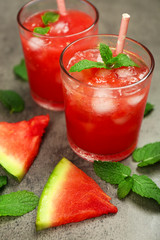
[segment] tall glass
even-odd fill
[[[81,51],[98,48],[99,43],[106,43],[111,48],[115,50],[118,36],[114,35],[98,35],[96,36],[91,36],[80,39],[72,43],[64,49],[60,58],[61,72],[64,90],[65,107],[65,111],[67,130],[68,140],[71,147],[80,157],[90,161],[96,160],[107,161],[119,161],[125,158],[131,154],[137,145],[138,137],[147,99],[154,67],[154,59],[150,51],[140,43],[132,39],[126,38],[124,49],[124,53],[129,54],[139,61],[144,63],[148,70],[141,80],[126,86],[118,87],[99,86],[91,85],[87,82],[71,76],[68,70],[68,64],[71,58],[76,52]],[[80,76],[78,72],[76,76]]]
[[[69,44],[79,38],[89,35],[98,33],[98,21],[99,17],[97,9],[89,2],[86,0],[65,0],[66,8],[67,10],[80,11],[90,16],[93,20],[92,24],[86,27],[84,31],[78,30],[70,35],[65,34],[57,36],[50,36],[48,33],[47,36],[34,33],[28,29],[24,25],[24,21],[30,17],[40,12],[48,11],[52,10],[57,11],[57,0],[33,0],[28,3],[21,8],[18,14],[17,19],[18,20],[20,36],[24,54],[27,69],[29,80],[31,96],[39,105],[45,108],[53,110],[64,110],[64,104],[62,88],[62,83],[60,75],[59,57],[63,49]],[[58,24],[57,28],[63,28],[62,24]],[[77,30],[81,24],[78,23],[77,22]]]

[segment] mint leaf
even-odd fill
[[[47,25],[49,23],[53,23],[57,21],[58,21],[58,20],[60,16],[58,13],[52,12],[47,12],[42,16],[42,20],[45,25]]]
[[[0,101],[5,107],[9,109],[11,113],[14,112],[20,112],[24,110],[24,102],[20,95],[15,92],[11,90],[0,90]]]
[[[154,105],[150,104],[152,103],[147,102],[146,105],[144,115],[144,117],[148,115],[154,108]]]
[[[50,27],[43,27],[45,28],[39,27],[35,27],[33,31],[34,32],[39,34],[44,35],[48,33],[50,29]]]
[[[0,176],[0,188],[6,185],[7,183],[7,176]]]
[[[16,75],[22,79],[22,80],[27,81],[28,81],[28,77],[26,68],[25,61],[26,60],[22,59],[19,64],[14,66],[13,70],[15,74]]]
[[[136,63],[129,58],[126,54],[118,54],[117,56],[112,58],[113,59],[108,60],[106,64],[109,66],[112,66],[112,68],[119,68],[124,66],[125,67],[132,66],[132,67],[134,66],[139,67]]]
[[[131,169],[128,167],[120,163],[116,162],[108,162],[94,161],[94,165],[93,163],[95,173],[103,180],[109,183],[114,184],[118,184],[131,174]]]
[[[133,184],[132,191],[138,194],[143,197],[151,198],[155,200],[160,204],[160,188],[158,188],[158,187],[151,179],[144,175],[139,176],[135,174],[134,173],[132,177],[133,179]]]
[[[107,61],[111,59],[112,59],[112,52],[109,47],[108,45],[101,43],[100,44],[100,48],[99,46],[100,52],[100,54],[102,59],[105,64],[107,64]]]
[[[33,210],[38,204],[39,198],[34,193],[26,191],[20,191],[16,192],[13,192],[9,194],[1,195],[0,198],[0,216],[21,216]]]
[[[137,162],[141,162],[137,165],[140,167],[142,167],[146,166],[151,165],[158,162],[159,160],[160,162],[160,142],[154,142],[156,143],[151,143],[146,145],[141,148],[138,148],[134,151],[132,157],[133,155],[133,160]]]
[[[96,62],[85,59],[86,60],[82,60],[73,65],[70,69],[69,72],[79,72],[85,69],[96,68],[106,68],[105,64],[100,62]]]
[[[133,185],[133,181],[132,177],[128,176],[130,177],[127,177],[119,183],[118,188],[117,195],[118,193],[118,198],[121,199],[125,198],[127,196],[131,190]]]

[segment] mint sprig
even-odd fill
[[[0,176],[0,188],[1,188],[7,184],[7,176]]]
[[[20,95],[14,91],[10,90],[0,90],[0,102],[9,110],[10,110],[11,113],[16,112],[20,112],[24,110],[24,105],[25,105],[24,101]]]
[[[151,113],[151,111],[155,110],[154,109],[154,105],[148,102],[147,101],[145,109],[144,116],[145,117]]]
[[[33,210],[38,204],[39,198],[34,193],[30,192],[23,190],[25,191],[21,191],[13,192],[9,194],[1,195],[0,198],[0,216],[21,216]]]
[[[128,55],[124,54],[119,54],[115,57],[112,56],[112,52],[109,47],[109,46],[101,42],[99,48],[101,57],[103,61],[103,64],[102,62],[98,62],[87,60],[85,59],[80,61],[72,66],[71,67],[69,71],[70,72],[79,72],[85,69],[95,68],[99,68],[110,69],[119,68],[123,66],[126,67],[130,66],[134,66],[139,67],[134,61],[130,59]]]
[[[14,66],[13,68],[13,72],[14,72],[16,76],[18,76],[21,80],[28,81],[28,77],[26,68],[25,61],[24,59],[21,59],[20,63]]]
[[[131,190],[142,197],[151,198],[155,200],[160,204],[160,189],[151,179],[144,175],[138,176],[140,175],[134,174],[130,177],[131,170],[130,168],[118,162],[108,162],[94,161],[94,168],[95,172],[100,178],[104,180],[108,183],[114,184],[118,184],[118,197],[121,199],[127,196]],[[114,182],[113,177],[114,176],[117,178]],[[118,173],[118,169],[120,169],[120,173]],[[116,176],[116,171],[118,175],[118,177],[116,177]]]
[[[44,35],[48,33],[50,29],[50,27],[48,26],[46,27],[35,27],[33,31],[34,32],[38,34]]]
[[[60,16],[58,13],[54,12],[46,12],[46,14],[45,12],[43,16],[42,14],[42,20],[45,25],[48,25],[48,23],[53,23],[57,21],[58,21],[58,20]]]
[[[155,143],[151,143],[147,144],[140,148],[135,149],[135,152],[134,150],[132,157],[133,155],[133,160],[140,163],[137,165],[140,167],[142,167],[154,164],[160,161],[160,142],[153,142]]]

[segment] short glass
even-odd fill
[[[85,0],[65,0],[66,9],[77,11],[77,10],[85,13],[92,17],[93,21],[92,25],[83,30],[70,35],[66,35],[54,36],[48,36],[36,34],[29,30],[24,27],[24,21],[35,14],[44,11],[52,10],[57,11],[57,0],[33,0],[28,3],[21,8],[18,14],[17,19],[18,20],[20,36],[24,54],[27,69],[29,80],[31,96],[39,105],[45,108],[52,110],[64,110],[64,104],[62,87],[62,83],[60,75],[59,57],[63,49],[69,44],[79,38],[89,35],[98,33],[98,25],[99,15],[97,9],[89,2]],[[62,28],[64,26],[58,26]],[[77,22],[77,27],[79,24]]]
[[[60,59],[61,71],[64,93],[67,134],[69,143],[74,152],[76,153],[81,157],[89,161],[97,160],[104,161],[119,161],[130,155],[136,147],[141,124],[143,118],[154,66],[154,59],[150,51],[140,43],[132,39],[126,38],[124,49],[124,53],[130,54],[141,61],[143,61],[148,68],[148,73],[139,81],[126,86],[116,87],[95,86],[79,80],[73,77],[68,71],[68,63],[77,51],[80,51],[98,48],[99,43],[104,43],[115,50],[118,36],[114,35],[97,35],[93,36],[85,37],[74,42],[65,48],[61,55]]]

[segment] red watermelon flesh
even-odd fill
[[[36,222],[37,230],[61,225],[73,222],[78,222],[90,218],[96,217],[102,215],[102,214],[115,213],[117,212],[117,208],[112,204],[109,201],[111,198],[100,188],[96,182],[64,157],[57,165],[50,176],[44,188],[40,198],[37,214],[37,218]]]
[[[44,130],[47,126],[49,122],[49,115],[40,115],[42,116],[37,116],[33,118],[28,121],[21,121],[16,123],[0,122],[0,165],[8,171],[12,175],[20,181],[26,173],[30,167],[34,159],[38,153],[39,148]]]

